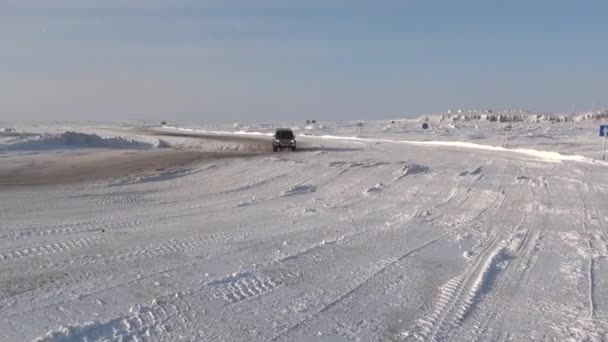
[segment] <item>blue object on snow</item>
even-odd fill
[[[608,137],[608,125],[600,125],[599,136],[602,137]]]

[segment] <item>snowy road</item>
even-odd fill
[[[0,190],[0,340],[77,341],[81,340],[218,341],[370,341],[573,340],[604,341],[608,336],[608,166],[574,159],[550,160],[539,155],[452,146],[418,146],[379,140],[322,140],[312,137],[301,140],[317,147],[298,153],[256,154],[242,158],[208,159],[141,175],[60,186],[17,187]]]

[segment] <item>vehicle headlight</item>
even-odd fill
[[[294,143],[295,143],[295,140],[293,139],[289,142]]]

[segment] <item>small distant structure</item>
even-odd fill
[[[358,134],[361,134],[361,130],[364,125],[363,122],[357,122],[356,124],[358,132],[360,133]]]
[[[395,124],[395,121],[393,120],[392,119],[391,124]]]
[[[311,120],[311,124],[312,122],[314,124],[318,122],[315,120]]]
[[[167,122],[166,121],[162,121],[161,124],[161,126],[163,126],[167,125]]]
[[[309,118],[307,121],[306,119],[306,124],[310,124],[311,122],[311,121]]]

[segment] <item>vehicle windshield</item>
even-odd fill
[[[283,130],[281,131],[277,131],[275,135],[276,138],[279,139],[294,139],[294,136],[292,131]]]

